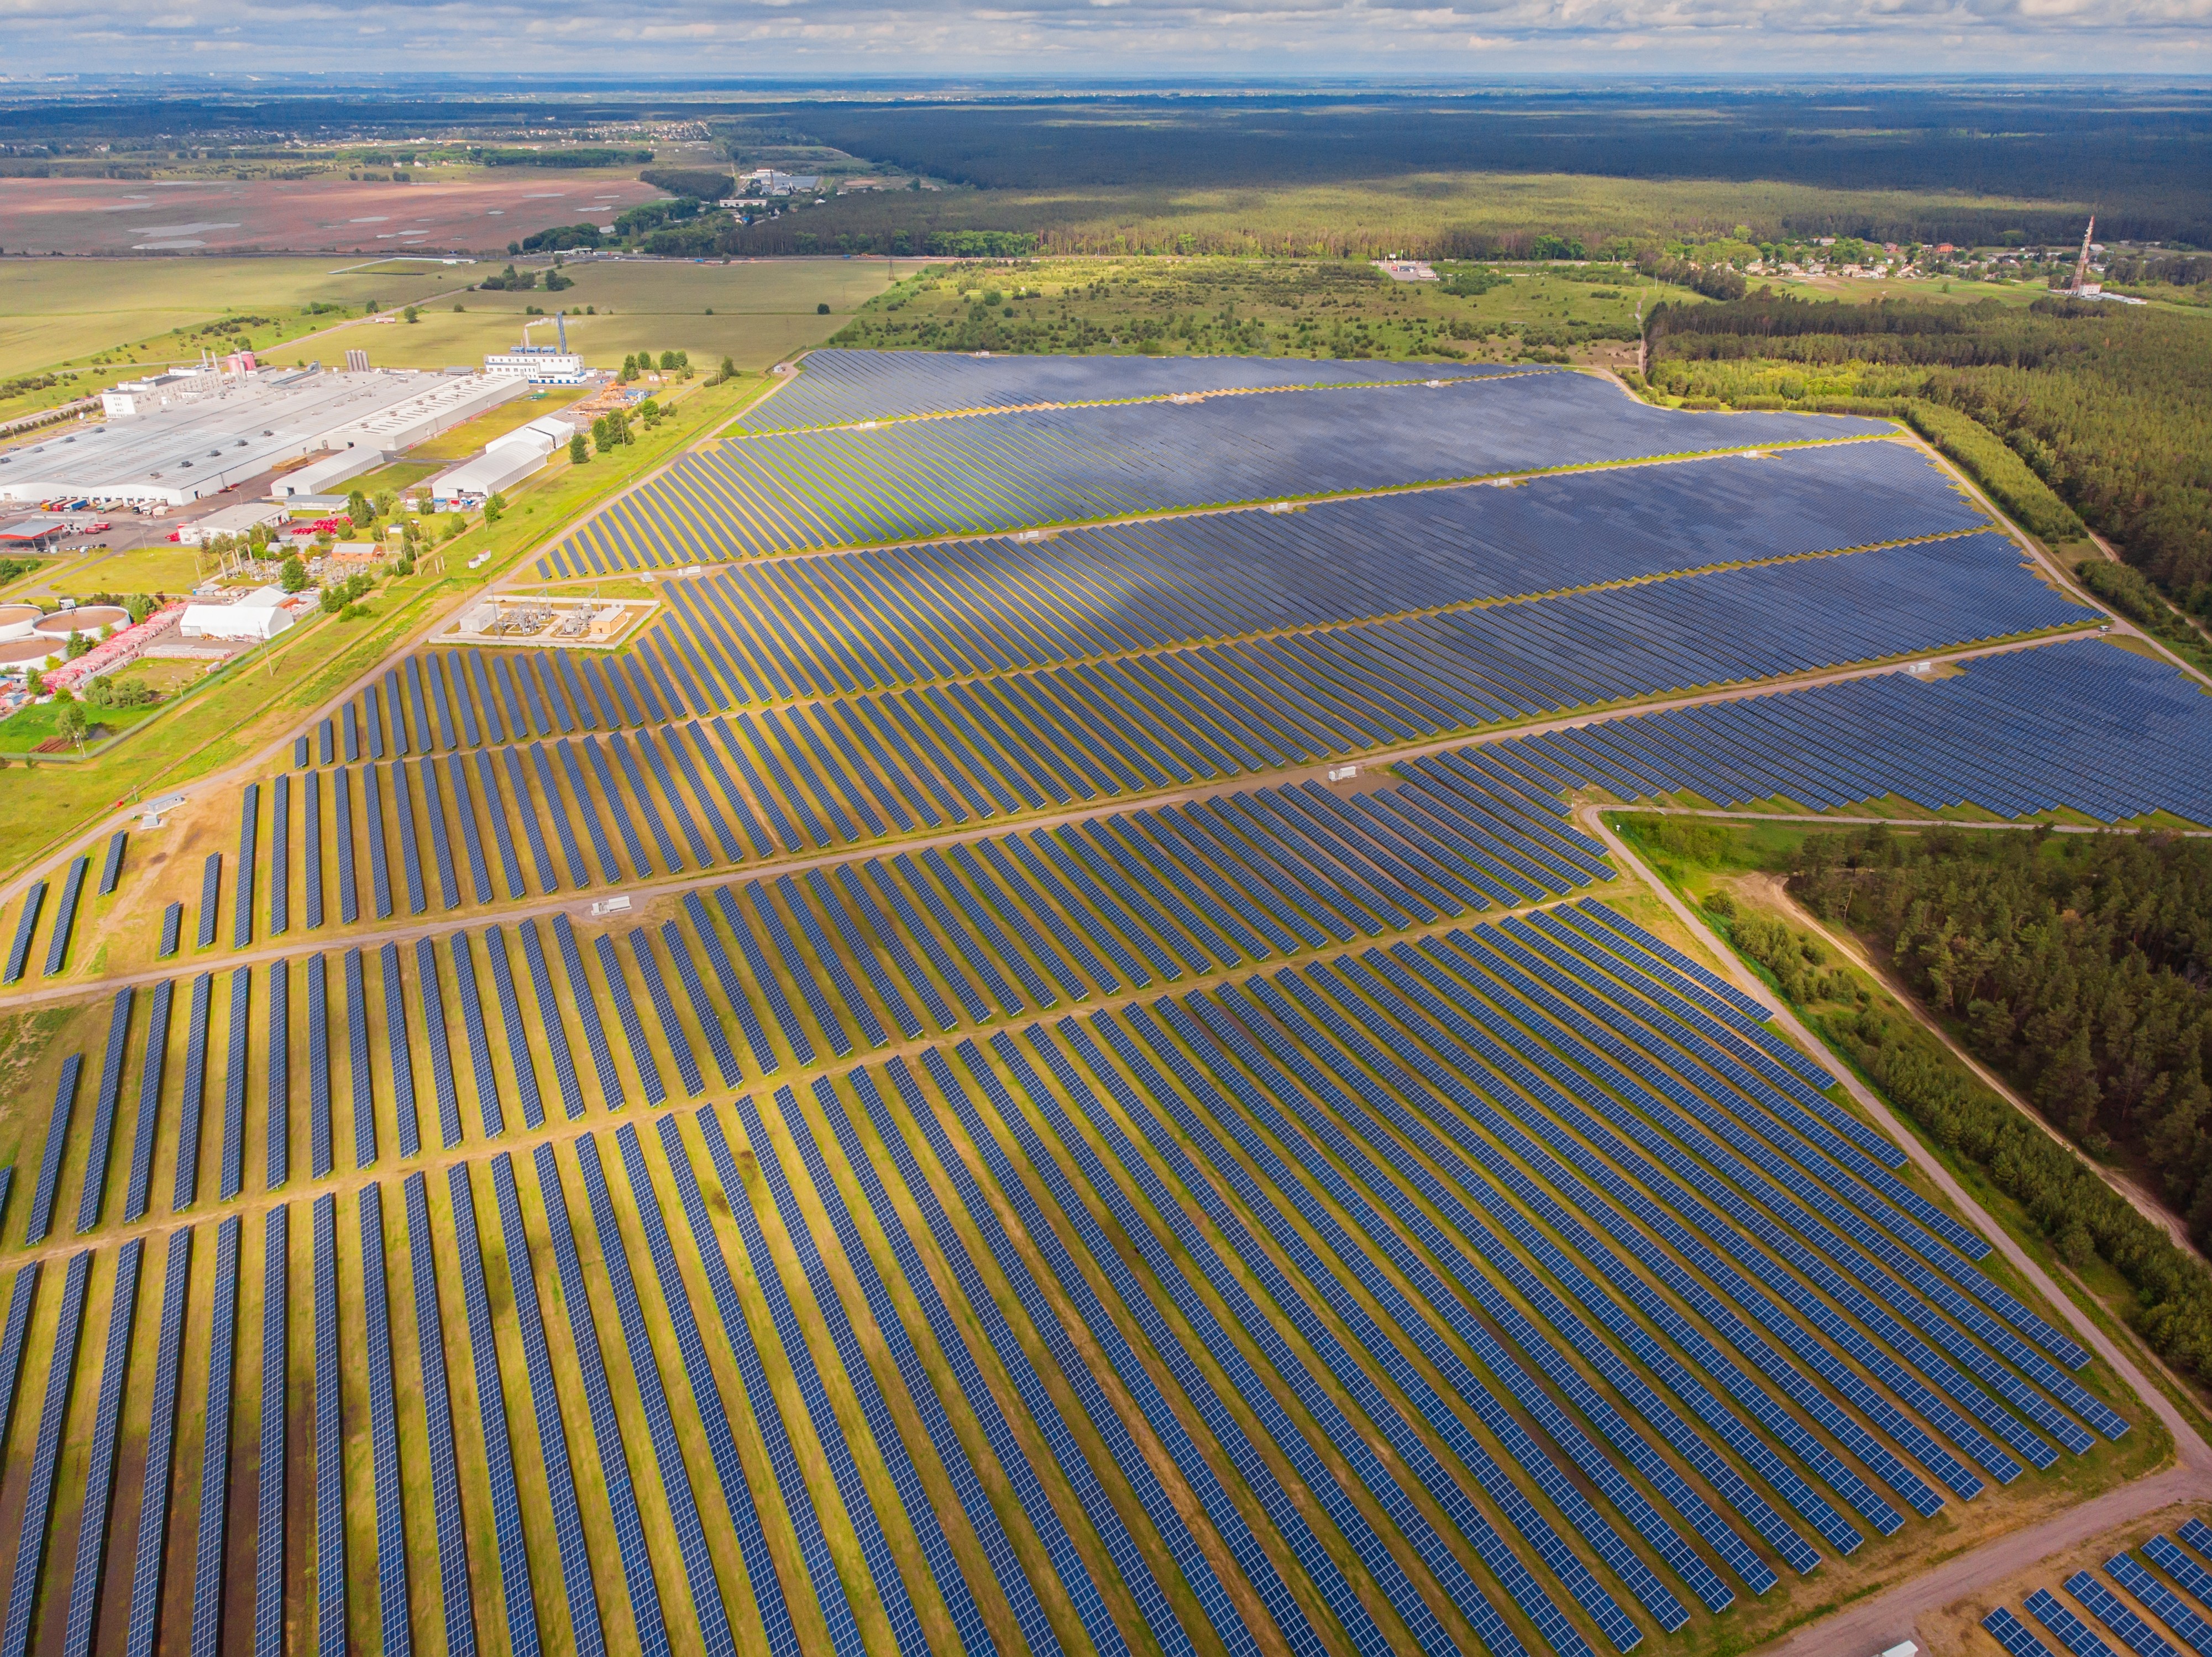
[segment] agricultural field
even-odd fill
[[[0,1269],[6,1518],[25,1636],[190,1651],[197,1627],[241,1645],[896,1654],[1033,1651],[1740,1654],[1868,1606],[2204,1450],[2111,1309],[1980,1205],[1611,830],[1596,806],[2203,823],[2212,706],[1890,421],[1653,408],[1597,373],[1322,360],[811,354],[765,398],[706,387],[685,450],[611,501],[572,497],[499,545],[496,594],[647,597],[652,616],[615,649],[389,630],[147,827],[126,812],[32,868],[0,912]],[[2148,1566],[2112,1603],[2180,1628]],[[2186,1590],[2206,1565],[2179,1547],[2149,1561]],[[1869,743],[1842,737],[1837,707],[1869,707]]]

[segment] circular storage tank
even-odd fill
[[[34,624],[33,632],[48,638],[64,639],[72,632],[87,634],[129,623],[128,613],[119,607],[106,605],[82,605],[73,610],[57,611],[46,616]]]
[[[0,671],[26,666],[38,668],[49,665],[60,656],[60,649],[56,642],[34,635],[0,642]]]
[[[12,604],[0,606],[0,641],[10,641],[29,637],[43,614],[36,605]]]

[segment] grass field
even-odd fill
[[[472,293],[422,311],[416,325],[355,325],[330,337],[326,354],[360,345],[380,366],[429,367],[468,361],[519,343],[530,307],[547,313],[530,337],[538,345],[552,343],[552,310],[566,311],[568,343],[593,367],[616,368],[631,353],[682,349],[698,370],[710,369],[726,355],[741,369],[757,371],[828,337],[854,309],[880,289],[888,279],[883,260],[802,259],[723,264],[620,261],[583,263],[568,268],[576,286],[553,294],[538,291]]]

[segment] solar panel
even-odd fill
[[[1328,1648],[1163,1393],[1063,1245],[976,1108],[933,1048],[923,1058],[940,1093],[983,1156],[999,1189],[1038,1247],[1077,1317],[1112,1366],[1188,1484],[1291,1649],[1320,1652]],[[1200,1415],[1231,1424],[1233,1446],[1243,1435],[1125,1268],[1114,1280],[1118,1299],[1140,1322]],[[1015,1126],[1069,1221],[1078,1225],[1085,1245],[1104,1235],[1042,1151],[999,1079],[969,1041],[959,1048],[963,1063],[1002,1121]],[[1161,1532],[1224,1648],[1247,1644],[1253,1637],[1179,1519]],[[994,1216],[981,1229],[1005,1278],[1013,1285],[1062,1367],[1080,1361],[1068,1336],[1048,1314],[1036,1283]],[[971,1174],[945,1161],[951,1142],[925,1101],[915,1118],[954,1182],[973,1220],[990,1211],[990,1199]],[[1133,1481],[1149,1513],[1166,1503],[1165,1492],[1148,1478]],[[1359,1648],[1381,1652],[1389,1648],[1370,1621],[1358,1619]],[[1109,1407],[1095,1381],[1078,1392],[1094,1420]],[[1118,1465],[1138,1458],[1134,1442],[1107,1435]],[[1240,1461],[1256,1468],[1265,1465],[1245,1442]],[[1019,1059],[1001,1036],[994,1049]],[[1348,1609],[1357,1599],[1346,1591],[1335,1602]],[[1025,1070],[1017,1068],[1017,1080],[1035,1083]]]
[[[25,1497],[4,1624],[0,1624],[0,1657],[23,1657],[29,1642],[46,1555],[54,1485],[78,1353],[93,1252],[87,1250],[73,1255],[68,1265],[50,1359],[47,1383]]]
[[[71,1575],[63,1643],[64,1657],[85,1657],[90,1649],[104,1575],[121,1423],[144,1242],[136,1236],[125,1241],[118,1253],[90,1454],[84,1466],[84,1484],[79,1510],[76,1557]]]
[[[138,1107],[134,1124],[132,1155],[123,1217],[126,1223],[142,1217],[148,1206],[161,1096],[165,1071],[174,984],[166,979],[154,987],[148,1026],[141,1044],[143,1057]],[[201,1041],[204,1053],[204,1032],[203,1025]]]
[[[594,989],[588,980],[571,925],[565,914],[556,914],[552,925],[562,957],[569,1003],[575,1010],[582,1023],[605,1108],[619,1108],[627,1100],[607,1040]],[[572,1120],[580,1111],[580,1102],[569,1114]]]
[[[271,937],[280,936],[289,930],[289,901],[290,812],[291,778],[282,774],[273,780],[270,853],[270,931]]]
[[[376,962],[385,999],[385,1063],[392,1066],[392,1110],[400,1127],[400,1156],[412,1157],[422,1150],[422,1125],[416,1114],[414,1090],[414,1045],[407,1035],[407,990],[400,978],[400,946],[389,942],[376,951]]]
[[[112,895],[116,889],[123,870],[128,840],[128,830],[117,828],[110,837],[103,861],[101,873],[96,893],[102,897]]]
[[[1982,1619],[1982,1626],[2011,1657],[2052,1657],[2050,1648],[2040,1640],[2007,1607],[1998,1605]]]
[[[340,919],[349,925],[357,920],[359,913],[351,800],[351,773],[342,768],[332,774],[333,811],[337,849]]]
[[[615,1133],[665,1309],[675,1330],[695,1408],[708,1440],[770,1652],[796,1652],[800,1648],[705,1344],[634,1124],[623,1123]],[[711,1221],[703,1232],[694,1227],[694,1240],[751,1410],[752,1427],[769,1460],[835,1651],[842,1657],[855,1657],[866,1649],[747,1323]],[[602,1206],[596,1149],[579,1148],[596,1216]],[[663,1118],[663,1144],[672,1158],[684,1152],[680,1137],[669,1140],[672,1119]],[[677,1171],[679,1191],[686,1189],[688,1160]],[[611,1210],[600,1223],[603,1231],[614,1222]]]
[[[246,948],[252,936],[252,907],[258,859],[257,839],[260,789],[259,783],[247,783],[242,793],[240,828],[234,905],[233,948]]]
[[[423,1174],[409,1174],[403,1183],[408,1223],[410,1275],[414,1287],[419,1363],[447,1648],[450,1653],[473,1654],[477,1645],[435,1263],[435,1243]],[[465,1168],[457,1164],[451,1171],[466,1180]]]
[[[543,1126],[544,1110],[535,1068],[504,936],[501,927],[495,926],[485,929],[485,945],[500,1005],[508,1055],[509,1073],[517,1087],[526,1126],[534,1128]]]
[[[216,1657],[222,1649],[222,1605],[230,1509],[230,1426],[238,1335],[238,1253],[241,1221],[234,1213],[215,1228],[215,1301],[208,1317],[208,1398],[201,1417],[199,1508],[192,1557],[191,1657]],[[280,1527],[270,1545],[276,1551],[278,1577],[283,1575],[283,1544]],[[260,1561],[255,1560],[257,1654],[258,1651]],[[277,1430],[283,1432],[283,1412],[279,1410]],[[281,1313],[276,1326],[284,1328]],[[281,1338],[276,1360],[282,1363]]]
[[[72,859],[56,912],[42,975],[49,978],[61,974],[66,966],[68,949],[89,865],[89,857],[81,856]],[[213,893],[210,889],[204,894],[210,918],[204,922],[204,929],[209,932],[208,944],[213,943],[212,926]],[[210,854],[215,870],[220,871],[220,853]],[[31,911],[27,907],[26,919],[31,919]]]
[[[1078,1553],[962,1336],[958,1321],[939,1293],[860,1140],[848,1109],[824,1077],[813,1089],[849,1168],[860,1183],[879,1235],[889,1246],[960,1389],[969,1416],[984,1435],[1075,1611],[1094,1644],[1103,1651],[1126,1648],[1082,1557]],[[838,1198],[831,1207],[849,1260],[864,1284],[880,1285],[863,1244]],[[880,1099],[870,1072],[860,1068],[848,1079],[872,1117],[881,1113]],[[826,1203],[836,1191],[817,1152],[808,1161]],[[869,1297],[880,1329],[890,1332],[896,1322],[872,1286]],[[1181,1624],[1172,1620],[1153,1624],[1155,1635],[1170,1636]],[[921,1396],[912,1371],[907,1372],[910,1393]],[[1072,1441],[1063,1441],[1064,1448],[1080,1455]],[[796,1112],[787,1112],[789,1121],[800,1122]]]
[[[320,952],[307,958],[308,1062],[312,1175],[318,1181],[327,1177],[334,1165],[329,1047],[326,962]]]
[[[486,1138],[496,1138],[504,1132],[504,1117],[497,1080],[497,1069],[483,1017],[471,940],[465,930],[453,932],[449,940],[483,1129]],[[457,1115],[447,1146],[457,1142],[459,1131]]]
[[[276,1190],[292,1176],[292,962],[281,960],[270,965],[270,1043],[268,1047],[268,1102],[264,1108],[268,1125],[268,1189]],[[230,1020],[230,1074],[237,1077],[236,1085],[242,1109],[246,1081],[246,1020],[236,1016]],[[235,973],[230,976],[230,1010],[236,1014],[246,998]]]
[[[102,1210],[124,1065],[130,1044],[130,1025],[135,1001],[135,990],[128,985],[116,992],[111,1002],[111,1012],[76,1229],[79,1235],[97,1225]]]
[[[7,960],[4,974],[0,974],[0,981],[11,984],[20,980],[25,970],[34,931],[47,889],[47,883],[38,879],[27,889],[23,907],[19,915],[16,930]],[[165,953],[174,952],[173,944]]]
[[[285,1563],[285,1432],[292,1405],[292,1210],[278,1203],[267,1213],[261,1235],[261,1500],[254,1522],[254,1657],[284,1657],[283,1569]]]
[[[380,1649],[401,1657],[411,1652],[411,1617],[405,1536],[405,1505],[400,1460],[390,1322],[387,1262],[384,1235],[380,1185],[371,1181],[361,1190],[358,1218],[362,1266],[362,1318],[369,1399],[371,1459],[375,1530],[377,1601]]]
[[[569,1334],[569,1350],[574,1354],[589,1409],[601,1484],[609,1502],[638,1649],[650,1657],[667,1657],[670,1642],[635,1490],[633,1477],[606,1372],[580,1257],[574,1238],[565,1196],[552,1146],[540,1144],[533,1151],[534,1165],[555,1259]]]
[[[51,1229],[52,1212],[82,1066],[82,1055],[74,1053],[65,1056],[58,1079],[25,1237],[26,1247],[44,1241]]]
[[[346,1442],[341,1395],[343,1348],[339,1325],[335,1195],[326,1193],[314,1199],[311,1211],[313,1297],[313,1365],[314,1556],[316,1566],[315,1643],[321,1657],[341,1657],[347,1651],[347,1592],[344,1471]],[[281,1605],[281,1582],[276,1591]]]
[[[170,1233],[165,1268],[153,1394],[149,1415],[125,1641],[125,1657],[152,1657],[159,1635],[173,1476],[178,1397],[193,1241],[193,1229],[183,1226]]]
[[[556,1551],[561,1563],[572,1646],[580,1657],[603,1657],[605,1643],[590,1560],[567,1442],[561,1401],[532,1266],[532,1250],[508,1153],[501,1152],[492,1162],[492,1178],[501,1222],[503,1252],[507,1264],[516,1328],[524,1352],[536,1426],[540,1463],[544,1472]]]
[[[630,929],[626,937],[655,1011],[665,1044],[688,1095],[696,1096],[704,1090],[704,1081],[651,945],[650,934],[642,927]],[[657,1083],[657,1075],[647,1079]]]

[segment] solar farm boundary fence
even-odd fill
[[[1646,698],[1356,752],[1310,764],[1227,777],[1200,784],[1039,810],[1015,810],[972,827],[909,835],[796,854],[778,853],[689,874],[620,885],[635,905],[727,883],[734,874],[801,873],[896,850],[913,852],[990,839],[1014,828],[1048,829],[1125,810],[1146,810],[1308,780],[1327,781],[1329,773],[1347,763],[1358,766],[1361,777],[1424,757],[1722,702],[1788,694],[1811,687],[1893,674],[1909,662],[1954,664],[2104,635],[2110,622],[2094,618],[2068,627],[1989,642],[1899,655],[1753,683]],[[332,930],[336,936],[362,945],[441,937],[455,928],[454,917],[426,915],[404,925]],[[562,913],[589,916],[589,894],[573,891],[560,898],[489,906],[466,913],[505,923]],[[255,966],[291,958],[301,950],[298,941],[217,954],[225,968]],[[10,1008],[79,998],[88,992],[82,981],[40,986],[3,999]],[[173,967],[156,965],[139,973],[102,978],[104,986],[151,986],[176,974]],[[1849,817],[1815,818],[1841,823]]]
[[[1853,434],[1784,442],[1757,442],[1647,457],[1569,462],[1553,466],[1462,475],[1306,494],[1283,494],[1197,505],[1149,507],[1140,511],[901,538],[788,548],[742,557],[705,553],[683,564],[565,575],[556,574],[551,554],[577,531],[665,474],[682,455],[548,538],[548,555],[536,561],[534,580],[520,563],[495,582],[494,594],[526,587],[532,591],[678,573],[694,565],[704,569],[861,551],[878,551],[1021,537],[1048,537],[1064,530],[1091,529],[1210,516],[1283,510],[1304,506],[1485,487],[1508,487],[1526,480],[1668,465],[1862,443],[1897,441],[1899,434]],[[797,433],[760,433],[756,436],[788,438]]]

